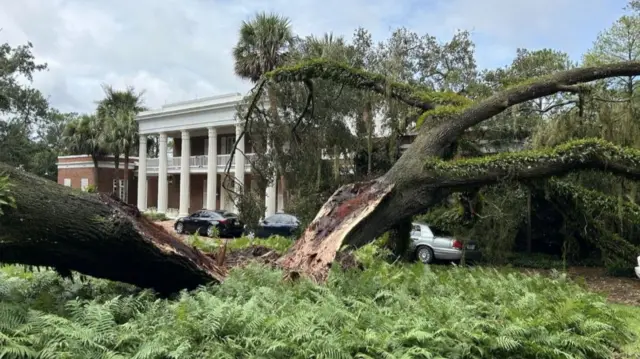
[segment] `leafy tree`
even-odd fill
[[[0,113],[11,122],[18,122],[30,129],[34,125],[41,121],[47,115],[48,105],[46,100],[39,91],[20,83],[19,78],[22,77],[31,82],[34,74],[47,68],[46,64],[37,64],[31,51],[33,47],[31,43],[24,45],[15,47],[11,47],[7,42],[0,46]]]

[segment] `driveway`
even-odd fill
[[[165,220],[167,221],[163,221],[155,222],[161,226],[168,232],[180,239],[185,240],[189,237],[188,236],[184,234],[180,235],[175,232],[174,226],[175,220]]]

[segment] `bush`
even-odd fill
[[[207,253],[215,253],[226,241],[228,249],[232,251],[243,249],[256,245],[262,246],[270,249],[282,254],[288,250],[294,242],[292,239],[280,236],[272,236],[266,239],[258,239],[246,237],[236,238],[229,240],[216,238],[202,237],[194,233],[187,238],[186,243],[195,247]]]
[[[182,294],[172,299],[158,299],[148,291],[133,294],[127,286],[117,289],[108,281],[90,280],[85,283],[59,279],[49,271],[29,273],[12,268],[0,274],[0,357],[13,358],[58,357],[197,358],[368,358],[394,357],[419,358],[439,357],[454,358],[610,358],[614,350],[629,341],[631,336],[615,310],[607,306],[601,296],[588,293],[561,275],[551,278],[475,268],[453,268],[433,270],[423,265],[393,265],[378,259],[386,251],[369,244],[356,253],[368,269],[343,271],[334,266],[325,286],[306,281],[284,282],[280,271],[256,265],[234,270],[223,284]],[[42,293],[49,293],[41,300]]]
[[[170,219],[163,213],[153,211],[151,212],[145,212],[144,215],[148,218],[153,221],[166,221]]]

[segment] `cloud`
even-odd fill
[[[101,83],[108,83],[116,87],[131,85],[146,92],[146,104],[153,108],[165,103],[232,92],[246,92],[251,84],[234,76],[231,50],[237,39],[237,30],[241,23],[258,11],[274,11],[289,17],[296,32],[302,35],[332,32],[350,37],[356,27],[361,26],[371,31],[377,41],[385,39],[393,28],[404,26],[420,33],[429,33],[445,40],[458,29],[471,30],[477,45],[477,58],[481,66],[494,67],[509,63],[517,47],[537,48],[550,47],[567,51],[575,57],[587,49],[598,33],[612,23],[621,13],[625,2],[621,0],[422,0],[399,1],[395,0],[273,0],[269,2],[253,0],[111,0],[84,1],[80,0],[0,0],[0,41],[16,45],[32,41],[37,59],[48,62],[50,70],[37,76],[34,85],[50,97],[52,105],[64,111],[90,112],[102,94]]]

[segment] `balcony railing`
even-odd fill
[[[207,155],[202,155],[198,156],[191,156],[189,159],[189,167],[192,169],[206,169],[209,163]],[[181,157],[169,157],[167,163],[167,168],[168,172],[180,171],[181,167]],[[230,154],[225,154],[223,155],[218,155],[216,163],[218,170],[224,170],[231,156]],[[149,158],[147,161],[147,172],[159,172],[159,158]],[[250,167],[250,161],[257,155],[252,153],[253,154],[245,154],[248,156],[245,160],[245,168]],[[231,165],[232,169],[235,167],[236,157],[235,155]]]

